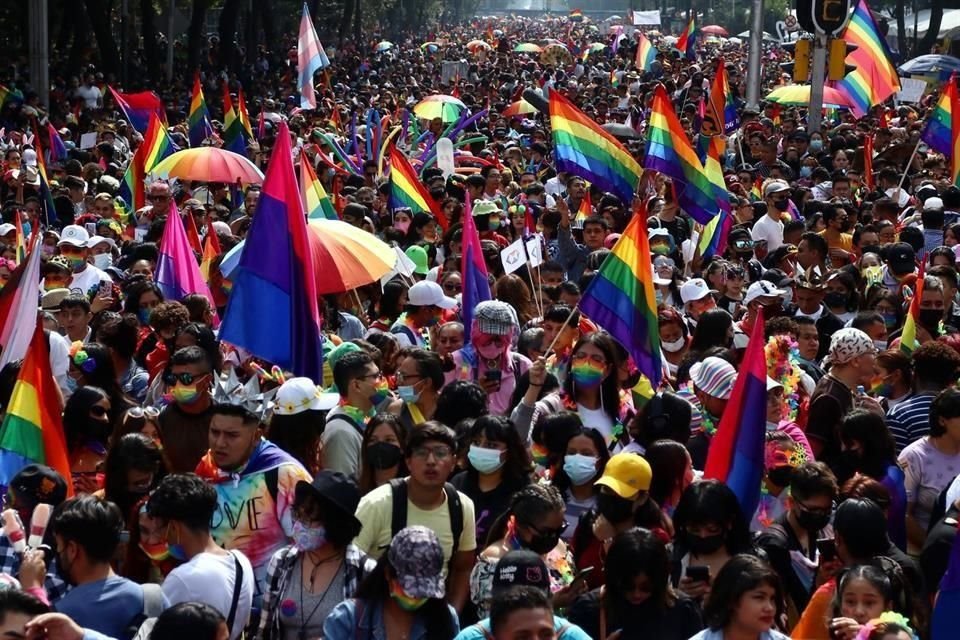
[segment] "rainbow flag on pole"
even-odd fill
[[[390,169],[390,193],[389,200],[391,209],[408,208],[414,213],[423,212],[432,214],[445,233],[449,225],[445,215],[421,182],[418,177],[416,172],[406,157],[393,145],[389,151]]]
[[[687,26],[677,39],[676,46],[677,50],[685,54],[686,58],[692,60],[696,59],[696,42],[698,35],[695,23],[695,18],[691,16]]]
[[[153,114],[142,143],[137,149],[125,172],[119,188],[119,194],[129,211],[136,211],[145,205],[145,179],[147,174],[161,161],[178,150],[170,138],[166,128],[157,116]]]
[[[35,463],[49,466],[59,472],[67,484],[68,496],[73,494],[72,478],[61,416],[61,396],[51,369],[48,339],[34,313],[31,340],[4,417],[0,430],[0,485],[7,487],[18,472],[27,465]]]
[[[678,205],[701,224],[707,224],[715,215],[718,207],[714,186],[698,156],[686,136],[663,85],[657,85],[647,131],[647,147],[645,167],[662,173],[683,184],[682,190],[678,185]]]
[[[565,171],[583,178],[603,191],[617,195],[626,206],[632,201],[642,173],[640,165],[618,140],[583,113],[558,91],[551,91],[549,98],[549,112],[554,144],[554,155],[557,171]]]
[[[305,153],[301,152],[300,157],[300,191],[303,207],[308,219],[319,219],[338,220],[339,218],[328,195],[319,180],[310,162]]]
[[[698,245],[700,256],[705,259],[721,253],[726,245],[727,236],[733,224],[732,207],[729,200],[729,193],[726,187],[719,158],[723,151],[725,143],[719,136],[709,138],[705,168],[716,195],[716,201],[719,206],[719,213],[710,220],[702,229]]]
[[[891,61],[891,55],[865,0],[860,0],[841,38],[858,48],[847,55],[846,63],[857,67],[835,85],[851,99],[851,109],[857,118],[863,117],[872,106],[882,103],[901,89],[898,73]]]
[[[653,286],[652,257],[650,252],[646,225],[647,217],[642,205],[636,205],[632,219],[582,296],[579,307],[591,320],[606,330],[628,350],[640,372],[649,378],[654,388],[658,386],[662,376],[656,299]]]
[[[656,59],[657,51],[648,38],[642,32],[638,31],[638,44],[634,62],[637,69],[641,71],[650,71],[653,63]]]
[[[253,133],[251,124],[245,101],[242,87],[238,88],[237,101],[237,105],[238,117],[246,134],[247,141],[253,139]]]
[[[921,139],[937,152],[946,155],[951,154],[953,149],[953,137],[952,133],[954,114],[958,117],[957,107],[958,95],[956,74],[953,74],[943,88],[934,109],[921,134]]]
[[[721,57],[717,63],[717,69],[711,89],[709,100],[709,105],[723,132],[729,134],[736,130],[740,125],[740,117],[729,86],[729,81],[724,61]]]
[[[297,375],[323,381],[322,342],[316,278],[310,250],[307,225],[297,191],[288,126],[281,122],[249,233],[237,267],[231,274],[233,286],[220,334],[220,338]]]
[[[759,503],[764,466],[765,448],[767,383],[763,313],[761,309],[752,330],[745,356],[734,384],[730,400],[710,444],[704,472],[704,478],[719,480],[731,488],[737,497],[743,513],[748,519],[754,514]]]
[[[314,89],[313,76],[315,72],[329,66],[330,62],[318,37],[308,9],[306,1],[303,5],[297,49],[299,70],[297,85],[301,109],[316,109],[317,104]]]
[[[188,116],[189,132],[189,139],[191,147],[201,146],[204,140],[213,134],[213,130],[210,119],[199,78],[199,74],[195,74],[190,105]]]
[[[925,275],[922,263],[917,276],[915,294],[911,300],[907,315],[905,319],[900,341],[900,351],[908,355],[912,354],[919,345],[917,337],[917,326],[919,318],[920,306],[922,299]]]

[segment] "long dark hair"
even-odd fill
[[[375,606],[384,604],[390,597],[389,577],[395,572],[389,561],[389,545],[382,551],[382,555],[374,570],[360,583],[355,597],[357,601],[364,601],[363,615],[370,624],[371,634],[367,637],[372,638],[372,628],[373,610]],[[454,637],[455,631],[451,623],[451,617],[445,598],[430,598],[416,613],[420,616],[425,628],[425,636],[432,639],[443,640],[449,640]],[[360,626],[362,620],[356,619],[356,627]]]
[[[88,440],[93,440],[106,446],[111,432],[111,427],[109,423],[101,424],[89,417],[91,408],[98,402],[104,399],[111,400],[103,389],[92,386],[84,386],[76,389],[65,404],[63,415],[63,424],[68,452],[74,451]]]
[[[116,424],[123,416],[128,408],[137,404],[125,394],[119,384],[117,375],[109,349],[98,343],[89,343],[82,346],[82,350],[86,352],[88,359],[80,366],[74,364],[71,358],[71,366],[76,367],[83,375],[84,385],[97,387],[104,391],[111,402],[110,421],[111,425]],[[92,366],[88,363],[95,362]],[[83,367],[89,367],[89,371]]]
[[[378,314],[379,316],[388,318],[391,322],[396,320],[401,314],[403,309],[400,303],[401,296],[406,293],[409,287],[404,283],[398,280],[391,280],[384,285],[383,292],[378,305]]]
[[[610,453],[603,436],[594,428],[580,426],[577,430],[568,434],[563,446],[565,453],[566,447],[573,438],[579,436],[584,436],[591,440],[598,452],[599,461],[597,473],[594,477],[594,481],[602,474],[606,464],[610,457]],[[563,495],[565,500],[572,484],[570,479],[563,468],[563,464],[560,464],[553,478],[552,483]]]
[[[649,491],[650,498],[660,505],[664,505],[676,488],[682,484],[686,470],[688,457],[687,449],[678,442],[667,439],[662,439],[654,442],[646,449],[645,456],[650,465],[653,474]]]
[[[619,534],[615,537],[608,551],[605,566],[609,597],[604,599],[606,606],[619,620],[627,619],[633,607],[621,595],[632,590],[634,579],[639,575],[647,575],[651,589],[650,600],[660,609],[668,608],[674,604],[676,597],[670,584],[670,558],[666,546],[657,536],[647,529],[636,527]]]
[[[519,524],[531,524],[554,511],[565,512],[565,504],[559,490],[551,485],[530,484],[513,495],[509,509],[496,520],[489,530],[486,542],[487,546],[504,538],[510,518],[515,516]]]
[[[875,479],[881,479],[885,476],[888,466],[896,463],[895,443],[883,417],[872,412],[860,409],[855,409],[846,415],[841,422],[839,431],[840,439],[848,448],[855,442],[860,444],[861,450],[861,455],[856,465],[857,470]]]
[[[383,412],[377,414],[371,418],[363,432],[360,453],[361,464],[360,469],[359,486],[362,496],[371,491],[375,488],[375,471],[369,463],[367,449],[371,443],[373,433],[382,423],[391,427],[398,441],[398,447],[402,452],[406,439],[406,428],[397,415]],[[400,478],[408,475],[405,458],[401,455],[397,467],[397,477]]]
[[[620,402],[619,387],[617,376],[617,371],[619,364],[618,352],[613,339],[610,335],[602,331],[598,331],[581,337],[574,346],[571,352],[571,358],[585,345],[593,345],[603,353],[609,368],[609,375],[601,382],[600,397],[603,410],[615,423],[618,419]],[[569,398],[576,400],[573,378],[573,374],[567,375],[564,385],[564,391]]]
[[[504,486],[518,489],[529,483],[533,467],[529,451],[523,442],[513,422],[505,416],[487,415],[476,418],[470,430],[468,437],[470,442],[482,436],[489,440],[506,444],[505,460],[502,467],[503,471],[502,481]],[[468,477],[474,485],[478,480],[479,473],[468,463],[467,470]]]
[[[684,491],[674,513],[674,523],[677,533],[678,543],[683,544],[685,528],[690,525],[715,524],[728,528],[725,532],[725,547],[730,555],[752,551],[751,537],[747,521],[741,509],[735,493],[727,486],[716,480],[704,480],[692,484]]]
[[[132,506],[142,498],[142,494],[133,494],[128,491],[128,471],[133,470],[152,473],[154,477],[150,489],[156,487],[165,472],[160,449],[152,439],[140,433],[129,433],[122,437],[109,448],[104,465],[104,498],[118,504],[126,520],[130,518]]]
[[[713,347],[727,347],[727,331],[733,322],[732,316],[725,309],[718,308],[708,310],[700,316],[689,347],[689,352],[695,352],[702,353]]]
[[[293,415],[286,415],[274,414],[270,420],[268,435],[270,441],[302,463],[311,473],[317,472],[317,452],[324,424],[324,411],[309,409]]]
[[[766,562],[752,555],[740,554],[730,559],[719,572],[713,583],[704,607],[704,617],[710,629],[717,630],[725,629],[731,622],[739,600],[747,592],[757,588],[762,585],[768,585],[774,589],[777,606],[776,619],[780,618],[784,610],[783,591],[779,576]]]

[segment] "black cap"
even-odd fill
[[[916,256],[914,248],[909,244],[905,242],[897,242],[887,249],[887,262],[891,271],[896,275],[902,276],[912,273],[916,267]]]
[[[520,549],[511,551],[500,558],[495,567],[492,584],[492,592],[495,596],[498,591],[518,586],[529,586],[537,588],[549,594],[550,590],[550,579],[548,570],[543,559],[533,551]]]
[[[63,477],[55,470],[48,466],[37,464],[29,464],[21,469],[13,478],[9,486],[15,493],[18,502],[27,508],[32,508],[40,503],[44,503],[56,506],[63,502],[67,496],[67,484]]]
[[[308,495],[315,498],[326,508],[330,508],[339,513],[323,515],[330,519],[343,517],[352,522],[358,532],[363,524],[354,516],[361,497],[358,486],[354,480],[340,472],[325,470],[321,470],[316,474],[311,482],[299,481],[295,488],[295,498],[298,503]]]

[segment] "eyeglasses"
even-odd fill
[[[163,382],[169,386],[172,386],[179,382],[184,385],[189,385],[206,377],[208,374],[195,375],[188,372],[183,372],[178,374],[168,371],[163,374]]]
[[[94,405],[90,407],[90,413],[94,416],[100,418],[106,417],[109,410],[101,405]]]
[[[444,291],[451,293],[458,293],[462,292],[462,285],[454,284],[444,284],[443,287]]]
[[[398,371],[395,376],[396,381],[399,385],[407,381],[411,381],[417,379],[421,380],[425,377],[420,375],[414,374],[405,374],[402,372]]]
[[[436,460],[441,461],[445,460],[453,454],[452,449],[446,445],[438,445],[434,446],[421,446],[417,447],[412,450],[412,457],[419,459],[426,459],[432,454]]]
[[[591,361],[602,366],[606,366],[607,360],[602,356],[595,354],[588,354],[584,352],[577,352],[572,357],[573,362],[581,362],[587,360]]]
[[[367,374],[357,378],[361,380],[372,379],[378,380],[383,378],[383,373],[380,371],[375,372],[377,373]]]
[[[831,508],[817,508],[809,507],[798,501],[796,501],[797,506],[802,510],[813,515],[828,516],[831,514],[832,510]]]
[[[155,407],[149,406],[145,407],[135,406],[127,410],[125,417],[125,419],[140,419],[144,418],[151,419],[155,419],[159,417],[160,411]]]

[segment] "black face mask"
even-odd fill
[[[846,294],[839,292],[829,292],[824,295],[824,303],[827,307],[834,308],[845,308],[848,301],[848,297]]]
[[[821,530],[829,524],[830,518],[829,512],[825,514],[808,511],[800,507],[797,512],[796,518],[799,525],[805,530],[809,532],[817,532]]]
[[[725,543],[725,533],[721,533],[708,536],[700,536],[688,533],[685,533],[687,544],[691,551],[695,554],[699,556],[712,554],[722,548]]]
[[[559,534],[555,533],[543,534],[537,533],[528,541],[523,543],[528,549],[539,555],[545,555],[554,549],[557,545],[560,538]]]
[[[767,480],[778,487],[786,487],[790,482],[792,476],[793,470],[790,466],[781,466],[769,470],[767,473]]]
[[[939,331],[939,325],[943,317],[943,311],[936,309],[920,309],[918,319],[920,324],[929,331],[933,333]]]
[[[402,457],[402,451],[400,447],[390,442],[377,442],[367,446],[367,456],[369,465],[374,469],[379,470],[389,469],[398,465]]]
[[[630,518],[633,513],[633,501],[621,497],[610,493],[602,492],[597,497],[597,510],[602,515],[610,522],[615,524],[623,522]]]

